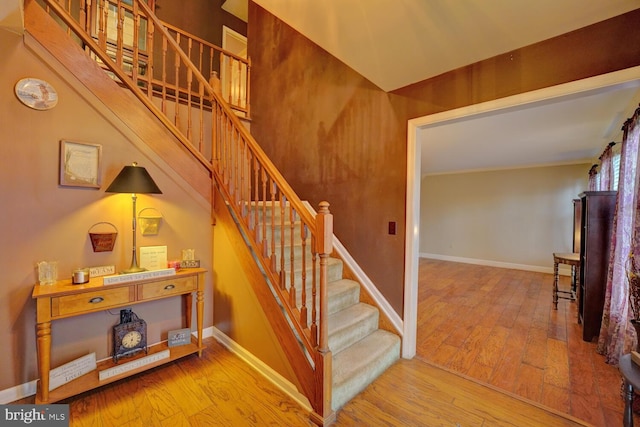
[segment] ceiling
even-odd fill
[[[640,8],[640,0],[535,0],[340,0],[253,0],[384,90],[391,91],[445,72],[537,42]],[[592,162],[610,141],[621,139],[620,126],[640,100],[639,85],[629,84],[602,90],[511,109],[454,120],[420,129],[417,140],[422,146],[422,175],[585,162]],[[236,10],[241,18],[246,20],[247,0],[226,0],[224,8],[230,11]]]

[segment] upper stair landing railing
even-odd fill
[[[89,7],[89,1],[74,14],[70,13],[55,0],[38,0],[45,8],[89,54],[103,65],[115,80],[133,92],[140,100],[212,174],[214,187],[223,197],[259,264],[289,326],[288,332],[277,334],[296,375],[302,391],[311,403],[318,422],[332,418],[331,401],[331,353],[328,347],[327,318],[327,261],[332,249],[332,218],[327,203],[321,203],[317,215],[313,216],[285,180],[243,125],[235,113],[200,72],[144,1],[135,0],[126,8],[123,0],[102,1]],[[97,41],[84,29],[105,26],[105,18],[113,6],[117,17],[115,43],[107,43],[107,32],[98,30]],[[91,25],[88,12],[95,6],[103,20]],[[290,249],[301,241],[310,249],[297,252]],[[189,90],[182,91],[178,83],[184,79]],[[125,39],[130,43],[130,48],[125,49]],[[295,272],[302,273],[294,280]]]
[[[145,87],[151,79],[151,88],[159,95],[164,95],[169,99],[186,99],[189,91],[193,97],[198,97],[198,87],[194,84],[190,86],[184,69],[170,51],[164,53],[162,40],[148,31],[149,27],[147,18],[136,10],[138,5],[131,0],[58,0],[57,3],[73,17],[83,30],[92,36],[99,44],[135,82],[140,81]],[[208,78],[225,74],[225,82],[221,90],[228,105],[242,117],[250,118],[250,61],[172,25],[160,21],[202,75]],[[155,50],[155,73],[149,76],[148,60]],[[166,59],[166,64],[160,67],[161,59]],[[166,54],[168,58],[161,58]]]

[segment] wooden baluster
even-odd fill
[[[286,290],[286,282],[285,259],[284,255],[285,247],[285,205],[287,201],[286,197],[280,192],[281,195],[280,200],[280,271],[280,285],[281,289]],[[275,234],[274,239],[275,241]]]
[[[145,49],[147,53],[146,61],[147,60],[146,68],[144,73],[147,79],[147,96],[151,99],[153,96],[154,67],[154,24],[152,20],[148,19],[147,22],[147,36]]]
[[[122,6],[122,0],[117,0],[117,13],[116,44],[116,64],[118,68],[123,69],[123,38],[124,16],[124,10]]]
[[[106,5],[106,0],[102,0],[97,4],[98,10],[98,43],[101,50],[106,51],[106,27],[108,12]]]
[[[176,52],[174,52],[174,79],[175,103],[174,122],[175,126],[180,130],[180,104],[179,73],[181,62],[180,55]],[[177,32],[176,39],[178,45],[180,44],[181,34]]]
[[[226,87],[227,91],[227,97],[226,101],[230,104],[232,104],[232,71],[233,67],[232,60],[234,60],[230,57],[226,57],[226,77],[227,83]]]
[[[89,14],[86,12],[91,10],[91,0],[86,0],[80,2],[79,22],[83,30],[89,34],[91,26],[90,28]]]
[[[271,206],[272,215],[271,213],[270,223],[271,231],[270,237],[271,249],[271,267],[273,271],[277,271],[277,262],[275,253],[275,227],[276,205],[275,201],[276,189],[276,183],[270,180]]]
[[[250,74],[251,62],[249,57],[247,60],[248,61],[246,67],[247,70],[246,75],[246,80],[245,103],[246,115],[248,119],[250,116]]]
[[[192,79],[193,79],[191,67],[187,67],[187,84],[186,88],[187,92],[187,138],[193,145],[192,138],[192,110],[191,106],[192,94]],[[189,37],[187,41],[187,56],[191,59],[192,47],[192,38]]]
[[[312,276],[311,280],[312,288],[312,296],[311,307],[312,313],[311,318],[310,337],[312,345],[314,348],[318,346],[318,313],[317,300],[318,296],[317,287],[317,270],[316,266],[317,264],[316,241],[316,237],[312,235],[312,241],[311,239],[312,249],[312,258],[311,262],[312,268]]]
[[[301,300],[300,319],[302,328],[305,329],[308,327],[308,313],[306,301],[307,297],[306,286],[306,255],[307,233],[308,230],[306,225],[301,221],[300,225],[301,241],[301,246],[302,250],[301,254],[302,272]]]
[[[262,237],[263,251],[263,255],[266,259],[268,256],[268,251],[267,228],[267,174],[265,168],[262,168],[262,196],[260,200],[262,201]]]
[[[253,160],[254,167],[253,168],[253,175],[254,179],[253,188],[254,191],[253,200],[254,209],[251,210],[254,212],[254,230],[256,242],[260,241],[259,240],[259,227],[258,216],[259,184],[260,164],[258,160],[254,155]]]
[[[204,138],[204,89],[203,82],[198,79],[199,87],[198,86],[199,106],[199,138],[198,149],[200,153],[204,154],[203,150]],[[204,70],[202,69],[203,55],[203,45],[204,44],[200,43],[199,56],[199,68],[201,75]],[[213,115],[213,108],[212,113]]]
[[[239,151],[239,157],[238,162],[240,167],[239,186],[239,197],[241,204],[241,209],[243,220],[244,218],[246,222],[246,205],[245,201],[247,200],[246,195],[247,190],[245,189],[248,187],[246,179],[246,144],[244,139],[238,131],[236,134],[237,135]]]
[[[161,109],[164,115],[167,116],[167,60],[168,42],[166,36],[163,35],[162,46],[162,96]]]
[[[187,70],[187,106],[186,104],[187,110],[187,138],[193,145],[192,130],[192,93],[191,89],[193,81],[193,73],[190,67]]]
[[[291,204],[289,204],[290,238],[289,236],[290,244],[290,257],[291,281],[289,293],[290,300],[289,302],[290,306],[295,308],[297,304],[296,301],[295,274],[294,264],[295,260],[294,254],[295,220],[296,214]],[[303,264],[301,275],[302,286],[304,286],[304,277],[305,273],[304,268],[305,267]]]
[[[201,81],[199,81],[198,89],[199,103],[199,141],[198,148],[199,152],[203,154],[204,134],[204,83]],[[212,122],[214,117],[214,111],[212,108]]]
[[[140,14],[138,8],[138,2],[133,0],[133,16],[134,20],[133,29],[133,47],[132,70],[132,79],[135,85],[138,86],[139,55],[139,31],[141,19]]]
[[[242,82],[242,72],[243,64],[240,60],[236,60],[238,71],[238,77],[236,85],[236,96],[235,105],[237,106],[241,106],[241,102]]]

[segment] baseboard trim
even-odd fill
[[[544,273],[553,274],[553,268],[540,266],[521,264],[510,263],[487,260],[451,256],[428,253],[419,253],[420,258],[424,258],[455,262],[478,265],[510,269],[521,270]],[[559,274],[568,276],[571,274],[571,270],[569,266],[559,265]]]
[[[311,412],[314,411],[309,401],[304,395],[300,393],[292,383],[241,346],[217,328],[212,327],[206,329],[211,329],[212,336],[222,345],[246,363],[256,371],[307,410]]]
[[[0,404],[8,404],[16,401],[36,394],[36,388],[37,380],[34,380],[27,383],[21,384],[4,390],[0,390]]]

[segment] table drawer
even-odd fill
[[[197,277],[193,277],[177,278],[165,280],[158,282],[146,283],[138,285],[138,299],[142,301],[150,299],[161,298],[166,296],[184,294],[197,289]]]
[[[51,298],[51,311],[52,317],[60,317],[87,312],[102,310],[123,305],[135,301],[134,287],[119,287],[115,288],[107,289],[79,294],[56,297]]]

